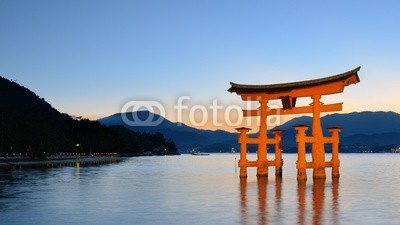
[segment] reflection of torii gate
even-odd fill
[[[345,86],[358,83],[360,81],[357,73],[361,67],[355,69],[341,74],[313,80],[289,83],[266,85],[248,85],[232,83],[228,91],[237,93],[244,101],[259,101],[260,105],[259,109],[253,110],[243,110],[243,116],[260,116],[259,136],[255,138],[250,138],[245,134],[251,129],[242,127],[237,129],[240,133],[239,139],[240,149],[241,150],[239,163],[240,171],[240,177],[247,177],[247,167],[257,167],[257,176],[268,176],[268,166],[275,166],[275,173],[278,177],[282,175],[281,137],[283,131],[279,130],[273,130],[275,137],[270,139],[267,135],[267,115],[283,115],[294,114],[313,113],[312,128],[312,136],[306,136],[305,132],[309,127],[302,125],[293,127],[298,131],[296,140],[298,144],[298,156],[297,165],[298,173],[297,178],[300,180],[306,180],[306,168],[313,168],[313,178],[326,178],[325,167],[332,167],[332,177],[339,177],[339,134],[340,128],[336,127],[328,128],[332,135],[324,138],[320,118],[320,112],[342,111],[342,103],[330,104],[325,105],[320,100],[322,95],[329,95],[343,92]],[[246,159],[247,144],[258,144],[257,161],[250,161]],[[332,143],[332,160],[325,163],[325,152],[324,143]],[[296,107],[296,100],[303,97],[311,97],[313,101],[309,106],[304,106]],[[270,109],[267,104],[269,100],[275,99],[281,99],[283,107],[280,109]],[[275,144],[275,160],[267,160],[267,144]],[[312,143],[312,162],[306,162],[305,149],[306,143]]]

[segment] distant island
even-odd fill
[[[98,122],[61,113],[55,109],[48,103],[43,98],[39,98],[35,93],[13,81],[0,77],[0,162],[6,160],[14,159],[23,160],[40,160],[48,158],[66,158],[63,156],[81,156],[112,155],[116,154],[133,156],[138,155],[173,155],[178,154],[177,148],[173,140],[164,138],[166,137],[160,132],[133,131],[119,125],[111,126],[105,126]]]

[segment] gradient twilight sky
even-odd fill
[[[298,1],[278,0],[241,1],[205,0],[200,1],[146,0],[141,1],[55,0],[0,0],[0,75],[13,80],[30,89],[62,112],[92,119],[96,119],[120,112],[123,105],[130,100],[149,100],[160,101],[166,108],[168,118],[176,122],[177,117],[173,107],[181,95],[191,96],[185,103],[190,105],[201,104],[208,107],[215,98],[221,105],[242,104],[239,96],[227,92],[229,81],[254,84],[268,84],[313,79],[345,72],[359,66],[361,83],[347,87],[342,94],[326,98],[325,103],[344,102],[343,112],[362,111],[393,111],[400,113],[399,87],[400,81],[400,1],[349,1]],[[218,116],[223,120],[224,115],[223,108]],[[184,122],[187,122],[188,112],[184,112]],[[204,128],[216,129],[208,123]]]

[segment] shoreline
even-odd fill
[[[23,166],[38,165],[57,164],[80,163],[100,163],[120,161],[133,157],[152,156],[159,156],[160,155],[145,154],[124,154],[120,155],[114,154],[115,155],[97,156],[76,156],[64,158],[52,158],[40,160],[18,160],[6,161],[0,162],[0,167],[15,166]],[[171,156],[180,155],[182,154],[171,154]],[[170,156],[169,154],[165,156]]]
[[[87,163],[94,162],[103,162],[120,161],[124,160],[124,157],[116,156],[93,156],[89,157],[74,158],[62,159],[56,159],[40,160],[34,161],[36,160],[24,161],[16,161],[4,162],[0,162],[0,167],[9,166],[19,166],[40,165],[52,164],[69,163],[84,163],[89,162]]]

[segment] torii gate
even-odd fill
[[[251,129],[247,128],[237,128],[240,134],[238,141],[240,145],[240,159],[238,165],[240,168],[240,177],[247,177],[247,167],[257,167],[257,176],[268,176],[268,166],[275,166],[275,176],[282,176],[281,137],[283,130],[273,130],[275,137],[270,139],[267,135],[267,115],[281,115],[296,114],[313,113],[312,128],[312,136],[306,136],[305,132],[309,127],[302,125],[293,127],[298,131],[296,138],[298,145],[298,155],[297,166],[298,172],[297,179],[302,180],[306,180],[306,168],[313,168],[313,179],[326,178],[325,167],[332,167],[332,177],[339,177],[339,132],[342,128],[334,127],[328,129],[333,134],[329,137],[324,137],[323,135],[320,117],[320,112],[326,112],[341,111],[343,103],[329,104],[323,104],[320,100],[322,95],[329,95],[343,92],[345,86],[358,83],[360,80],[357,73],[360,69],[360,66],[350,71],[340,74],[319,79],[288,83],[265,85],[252,85],[238,84],[231,82],[231,87],[227,90],[230,92],[236,92],[245,101],[259,101],[260,107],[255,110],[243,110],[243,116],[260,116],[259,136],[255,138],[250,138],[245,134]],[[246,156],[247,150],[247,144],[258,144],[257,161],[249,161]],[[325,163],[325,154],[324,143],[332,143],[332,160]],[[267,104],[269,100],[274,100],[279,98],[282,102],[283,107],[279,109],[270,109]],[[296,106],[296,100],[303,97],[311,97],[313,101],[309,106]],[[267,144],[275,144],[275,160],[267,160]],[[305,143],[312,143],[312,162],[306,162]]]

